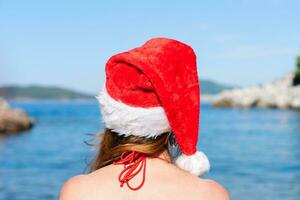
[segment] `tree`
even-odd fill
[[[299,85],[300,85],[300,56],[298,56],[296,60],[296,69],[295,76],[293,80],[293,84],[294,86]]]

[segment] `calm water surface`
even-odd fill
[[[203,104],[201,114],[201,125],[200,142],[198,148],[206,152],[211,162],[212,168],[210,173],[205,177],[214,179],[223,184],[230,192],[233,200],[300,200],[300,111],[254,109],[250,110],[234,109],[216,109],[207,104]],[[86,168],[94,153],[84,142],[93,139],[90,135],[102,129],[97,102],[34,102],[28,103],[12,102],[13,106],[21,107],[37,120],[36,126],[31,130],[18,135],[0,138],[0,200],[49,200],[58,198],[60,187],[69,177],[85,172]]]

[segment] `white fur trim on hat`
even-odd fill
[[[202,152],[197,151],[195,154],[188,156],[184,154],[180,155],[176,160],[175,162],[177,166],[197,176],[201,176],[207,172],[208,172],[210,168],[210,164],[208,159],[206,155]]]
[[[129,136],[131,135],[145,137],[155,137],[163,133],[171,130],[170,126],[163,108],[161,107],[153,107],[147,108],[130,106],[120,101],[114,99],[108,94],[105,85],[100,93],[100,95],[96,97],[100,104],[102,117],[106,127],[122,135]]]

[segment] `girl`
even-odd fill
[[[176,40],[164,38],[155,38],[147,41],[144,45],[111,57],[106,64],[106,78],[105,85],[97,98],[100,104],[102,116],[105,127],[98,153],[91,167],[91,173],[74,177],[67,181],[61,191],[60,200],[79,200],[120,199],[142,200],[151,199],[162,200],[169,199],[228,200],[229,196],[227,191],[219,184],[211,180],[198,178],[210,169],[209,161],[204,153],[196,150],[198,138],[200,107],[200,95],[195,53],[191,47]]]

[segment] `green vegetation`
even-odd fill
[[[298,56],[296,60],[296,69],[295,76],[293,81],[293,85],[297,86],[295,85],[300,85],[300,56]]]
[[[67,99],[90,99],[94,97],[91,95],[85,94],[78,92],[73,91],[68,89],[64,89],[56,87],[33,86],[24,87],[16,86],[2,86],[4,87],[0,87],[0,96],[5,98],[6,99],[62,99],[60,100]]]
[[[217,94],[221,92],[226,89],[232,89],[232,87],[230,86],[228,86],[221,84],[208,80],[201,80],[200,85],[201,89],[201,93],[203,94],[207,94],[212,95]]]
[[[34,85],[35,86],[28,86],[24,87],[20,86],[4,86],[0,87],[0,97],[7,99],[14,99],[19,100],[34,99],[43,100],[54,99],[62,100],[85,99],[93,99],[94,95],[85,94],[80,92],[77,92],[72,90],[56,87],[50,87]],[[216,83],[212,81],[206,80],[201,80],[201,94],[207,94],[211,95],[216,94],[226,89],[230,89],[231,87]]]

